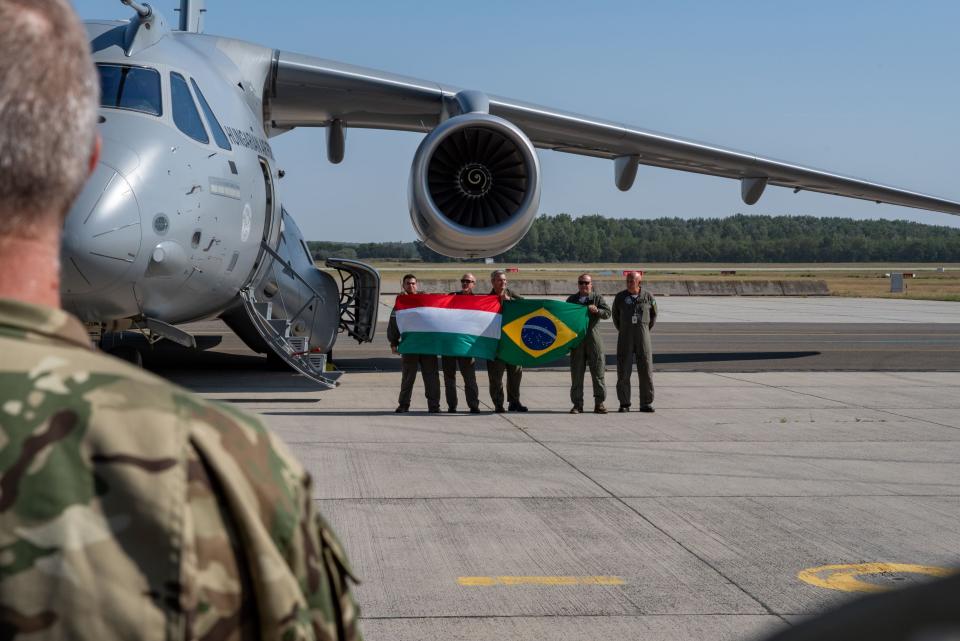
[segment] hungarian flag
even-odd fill
[[[398,350],[402,354],[430,354],[488,359],[495,358],[501,333],[500,298],[492,295],[464,295],[417,294],[398,296],[395,304],[397,326],[402,335]]]
[[[502,308],[502,332],[497,357],[509,364],[527,366],[541,364],[555,360],[565,355],[583,340],[588,326],[588,311],[586,306],[561,301],[526,299],[504,301]]]

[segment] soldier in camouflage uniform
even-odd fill
[[[565,302],[588,306],[588,326],[586,335],[581,343],[570,352],[572,385],[570,394],[573,406],[569,412],[574,414],[583,413],[583,386],[585,370],[589,364],[595,403],[594,413],[606,414],[605,401],[606,396],[605,379],[605,358],[598,320],[611,318],[611,311],[601,294],[593,291],[592,276],[585,272],[578,277],[578,293],[568,297]]]
[[[641,291],[642,273],[634,271],[626,275],[626,289],[616,295],[612,308],[612,319],[618,331],[617,358],[617,393],[621,412],[629,411],[631,403],[631,386],[630,382],[634,360],[636,361],[639,379],[640,412],[653,412],[654,388],[652,378],[653,366],[652,343],[650,333],[656,323],[657,307],[654,297],[647,291]]]
[[[315,510],[309,477],[284,446],[258,421],[225,405],[205,401],[156,377],[91,349],[85,327],[59,308],[58,239],[64,217],[89,168],[96,164],[96,81],[85,33],[66,0],[0,0],[0,187],[0,397],[0,638],[92,640],[131,639],[358,639],[357,610],[350,592],[351,571],[339,542]]]

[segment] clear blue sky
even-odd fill
[[[647,0],[578,2],[547,0],[460,2],[359,2],[207,0],[206,32],[254,41],[267,46],[410,75],[587,114],[960,201],[958,174],[960,84],[958,80],[960,4],[954,1],[808,0],[804,2]],[[280,185],[282,199],[309,239],[361,241],[413,240],[406,204],[406,188],[410,163],[420,135],[348,130],[346,160],[335,167],[325,160],[324,131],[301,129],[273,139],[274,151],[287,176]],[[625,194],[614,188],[612,162],[541,151],[543,182],[541,212],[640,218],[718,216],[743,213],[893,218],[960,227],[960,217],[773,188],[753,208],[741,204],[738,182],[641,166],[635,187]],[[73,0],[83,18],[126,18],[131,12],[117,0]],[[176,25],[175,0],[154,0],[153,4]]]

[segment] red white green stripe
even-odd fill
[[[500,298],[492,295],[463,295],[418,294],[398,296],[395,307],[397,324],[401,334],[399,353],[436,354],[440,355],[491,359],[495,358],[501,332]]]

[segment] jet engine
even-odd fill
[[[538,157],[531,141],[517,126],[499,117],[483,113],[471,112],[448,119],[426,136],[415,154],[410,177],[409,206],[413,227],[427,246],[441,254],[453,257],[485,257],[499,254],[513,247],[527,232],[538,210],[540,197],[540,173]]]

